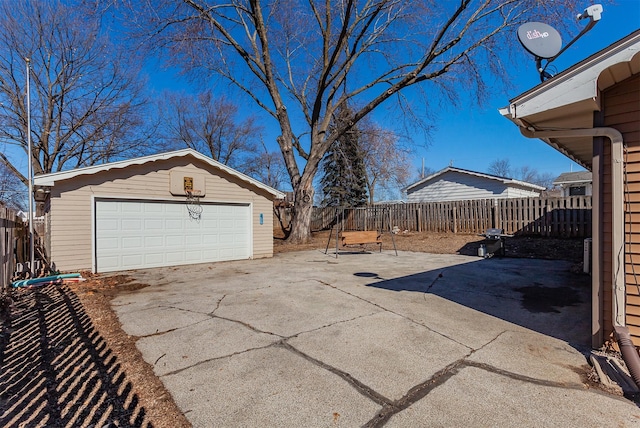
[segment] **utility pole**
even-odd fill
[[[35,258],[34,241],[34,230],[33,223],[34,219],[33,210],[33,167],[31,135],[30,93],[30,59],[25,57],[26,65],[26,90],[27,122],[27,133],[28,155],[28,209],[29,231],[30,271],[31,277],[34,277],[35,270],[34,267]]]

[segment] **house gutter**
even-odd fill
[[[612,306],[614,332],[622,353],[623,358],[636,384],[640,387],[640,356],[632,342],[625,322],[626,310],[624,267],[624,200],[623,157],[624,142],[622,135],[618,130],[608,127],[603,127],[563,130],[536,130],[530,127],[519,125],[520,132],[527,138],[550,139],[556,139],[582,137],[605,137],[609,139],[611,147],[612,213],[612,283],[613,299]],[[598,290],[593,290],[595,295]],[[593,296],[596,300],[598,295]]]

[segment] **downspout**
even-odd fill
[[[612,275],[613,325],[615,335],[621,350],[622,356],[636,384],[640,387],[640,356],[632,342],[628,329],[625,325],[626,308],[624,257],[624,197],[623,164],[623,136],[618,130],[608,127],[603,127],[563,130],[537,130],[519,125],[519,129],[525,137],[541,139],[550,138],[557,139],[583,137],[607,137],[611,143],[612,216]]]

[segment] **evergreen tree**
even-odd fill
[[[343,136],[335,141],[325,155],[321,165],[323,173],[321,183],[324,196],[322,206],[342,206],[353,207],[365,205],[367,201],[366,174],[364,159],[360,144],[361,133],[356,127],[352,127],[350,131],[346,132]],[[341,107],[334,119],[333,127],[337,127],[350,120],[353,111],[348,107]]]

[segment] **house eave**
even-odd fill
[[[640,72],[640,29],[625,38],[613,44],[563,72],[526,92],[510,100],[509,105],[499,110],[501,114],[521,128],[525,128],[531,131],[550,130],[564,130],[580,128],[586,129],[594,126],[593,118],[594,112],[601,110],[601,96],[602,91]],[[548,138],[541,139],[587,169],[591,169],[593,156],[592,145],[592,137],[576,137],[559,140]]]
[[[265,184],[208,157],[192,149],[184,149],[175,151],[168,152],[136,158],[80,168],[71,170],[39,175],[34,177],[34,186],[52,187],[58,182],[71,179],[83,175],[90,175],[115,169],[120,169],[135,165],[141,165],[150,162],[160,161],[180,157],[190,156],[209,164],[209,165],[241,180],[251,185],[261,189],[272,195],[276,199],[282,199],[286,196],[281,192],[266,185]]]

